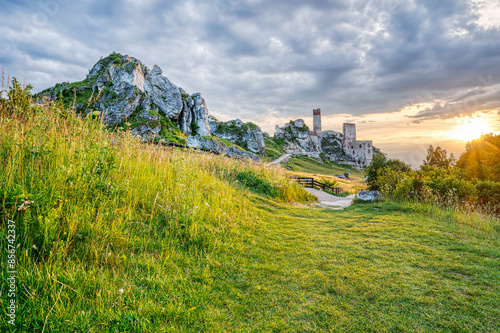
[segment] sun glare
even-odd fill
[[[487,120],[483,118],[467,118],[458,120],[460,121],[451,132],[451,137],[465,141],[470,141],[479,138],[483,133],[485,134],[493,131],[489,125]]]

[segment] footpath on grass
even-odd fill
[[[277,159],[271,162],[267,163],[267,166],[279,164],[283,162],[286,162],[291,156],[291,154],[284,154]]]
[[[310,188],[305,188],[306,191],[313,195],[317,197],[319,202],[323,206],[327,206],[333,209],[341,210],[348,207],[352,205],[352,202],[356,195],[353,194],[346,197],[338,197],[327,193],[323,191]]]

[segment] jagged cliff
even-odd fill
[[[37,97],[63,101],[66,107],[74,109],[77,113],[86,114],[92,112],[94,116],[100,116],[107,125],[117,128],[130,129],[134,134],[150,140],[167,141],[184,144],[190,146],[210,149],[233,156],[249,157],[255,160],[260,159],[255,154],[263,154],[265,150],[264,143],[257,138],[263,134],[257,126],[247,126],[239,130],[241,135],[235,136],[226,131],[224,126],[218,126],[217,132],[220,137],[249,150],[250,153],[212,136],[209,124],[209,113],[206,103],[200,93],[190,94],[170,81],[162,72],[159,66],[155,65],[152,70],[135,58],[117,53],[112,53],[108,57],[102,58],[94,65],[84,80],[78,82],[58,84],[39,93]]]

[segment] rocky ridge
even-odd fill
[[[100,59],[89,72],[86,78],[80,82],[59,84],[38,94],[38,98],[63,99],[66,107],[74,106],[76,112],[83,114],[98,113],[107,125],[116,128],[130,129],[132,133],[145,139],[182,144],[206,149],[236,157],[259,159],[257,155],[265,152],[261,130],[255,125],[244,124],[238,120],[234,122],[241,125],[239,136],[230,131],[225,131],[226,127],[223,123],[211,120],[210,124],[222,138],[246,148],[252,152],[235,147],[229,147],[220,140],[212,136],[209,123],[209,112],[205,101],[200,93],[190,94],[170,81],[162,72],[161,68],[155,64],[152,70],[135,58],[113,52],[107,57]]]

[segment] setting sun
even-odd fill
[[[491,132],[492,130],[488,123],[488,120],[483,118],[462,118],[451,132],[451,137],[465,141],[470,141],[479,138],[481,134],[485,134]]]

